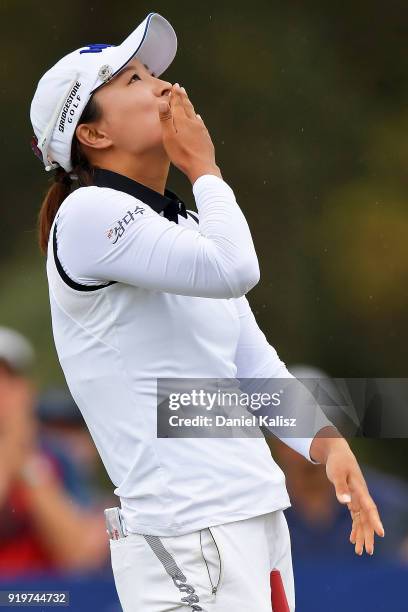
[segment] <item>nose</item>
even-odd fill
[[[156,78],[155,89],[155,93],[158,97],[167,96],[168,96],[171,90],[172,86],[173,85],[169,82],[158,78]]]

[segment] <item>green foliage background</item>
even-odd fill
[[[336,377],[403,377],[407,375],[408,242],[407,187],[407,53],[408,7],[407,3],[358,0],[329,3],[321,1],[188,2],[93,2],[45,3],[3,0],[0,4],[1,134],[1,163],[0,322],[23,331],[35,344],[39,358],[35,377],[41,387],[64,381],[53,344],[45,270],[36,242],[36,216],[49,179],[30,151],[29,107],[39,76],[63,55],[88,42],[118,43],[153,9],[172,22],[179,38],[179,53],[165,76],[184,85],[211,132],[224,178],[231,184],[250,224],[261,265],[261,282],[248,296],[261,327],[286,364],[303,362],[317,366]],[[359,441],[361,457],[408,476],[405,465],[406,441]],[[194,209],[190,184],[180,173],[172,171],[169,184]]]

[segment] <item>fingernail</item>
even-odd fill
[[[343,503],[347,503],[351,502],[351,498],[349,494],[341,494],[343,495],[339,495],[339,500]]]
[[[184,87],[181,87],[181,91],[186,94],[186,91]]]

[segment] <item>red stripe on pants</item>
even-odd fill
[[[270,574],[271,597],[272,609],[273,612],[290,612],[281,575],[279,570],[273,569]]]

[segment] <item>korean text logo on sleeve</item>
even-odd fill
[[[135,221],[136,215],[140,214],[143,215],[145,208],[138,206],[137,205],[133,211],[129,210],[127,212],[122,218],[116,221],[114,227],[109,228],[106,235],[112,244],[116,244],[118,241],[124,234],[128,226]]]

